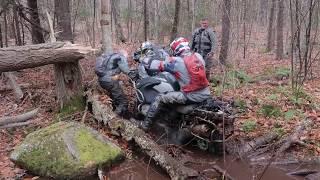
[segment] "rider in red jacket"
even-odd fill
[[[184,38],[178,38],[170,44],[171,51],[172,50],[175,57],[168,57],[165,61],[161,62],[157,68],[157,70],[162,71],[166,71],[173,74],[176,78],[181,88],[181,91],[171,92],[164,94],[159,94],[151,105],[143,122],[141,122],[140,127],[147,132],[153,123],[154,118],[159,112],[164,105],[169,104],[187,104],[198,103],[203,101],[211,97],[210,91],[208,86],[209,84],[205,74],[205,63],[201,55],[197,53],[191,53],[188,41]]]

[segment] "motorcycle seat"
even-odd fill
[[[157,85],[161,83],[161,80],[151,77],[147,77],[147,78],[142,79],[138,82],[136,86],[137,86],[138,89],[144,88],[149,86],[153,86]]]

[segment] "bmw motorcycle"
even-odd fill
[[[200,149],[212,151],[217,154],[222,154],[222,145],[223,139],[228,139],[233,134],[235,115],[231,104],[214,98],[210,98],[203,102],[195,104],[177,105],[167,106],[160,115],[162,117],[158,117],[157,122],[162,122],[171,127],[175,128],[179,139],[179,133],[188,134],[197,144]],[[147,113],[149,108],[155,97],[161,93],[165,93],[175,91],[179,91],[180,88],[178,83],[173,75],[167,72],[160,72],[155,75],[144,78],[138,78],[139,70],[135,70],[136,76],[132,81],[136,95],[136,102],[135,104],[137,116],[144,117]],[[186,141],[190,141],[189,137]]]

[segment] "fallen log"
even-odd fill
[[[24,96],[22,91],[20,87],[16,81],[15,80],[15,76],[11,73],[13,72],[7,72],[3,74],[8,78],[8,81],[13,90],[16,100],[17,101],[19,102],[23,97]]]
[[[15,47],[4,48],[0,48],[0,72],[15,71],[28,68],[32,68],[45,65],[52,64],[56,64],[70,62],[75,62],[85,57],[89,53],[96,51],[90,47],[85,47],[80,45],[72,44],[64,42],[56,42],[54,43],[48,43],[44,44],[30,45]]]
[[[271,142],[277,138],[278,138],[278,134],[276,133],[271,133],[257,138],[244,144],[241,148],[240,146],[239,154],[241,158],[242,157],[257,149],[259,147],[263,145],[267,144]]]
[[[319,180],[320,178],[320,172],[313,174],[311,174],[305,177],[305,180]]]
[[[305,129],[313,124],[313,121],[307,118],[306,118],[296,127],[292,134],[287,137],[279,142],[279,144],[282,144],[277,151],[277,154],[281,154],[294,144],[298,143],[299,145],[300,141],[299,138]]]
[[[292,175],[299,176],[307,176],[307,175],[316,173],[319,171],[314,170],[310,169],[312,170],[308,169],[299,169],[301,170],[294,171],[287,173],[287,175],[291,175],[292,177]]]
[[[13,123],[1,126],[0,125],[0,129],[4,129],[16,127],[25,126],[30,124],[32,122],[29,121],[25,122]]]
[[[28,120],[36,116],[39,110],[39,108],[37,108],[33,110],[23,114],[15,116],[8,117],[4,117],[0,118],[0,126],[1,126],[13,123],[23,122]]]
[[[88,91],[86,92],[89,108],[92,112],[94,116],[97,120],[102,122],[110,128],[114,135],[120,136],[127,141],[133,142],[139,146],[142,151],[150,157],[164,169],[169,175],[173,179],[185,179],[191,177],[196,177],[200,174],[196,170],[186,167],[180,162],[175,159],[171,156],[160,146],[149,137],[144,131],[139,128],[133,123],[127,120],[122,119],[115,115],[112,111],[110,104],[106,105],[99,101],[99,95],[94,94],[93,92]]]

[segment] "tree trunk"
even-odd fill
[[[105,53],[110,53],[113,51],[112,48],[112,42],[111,25],[111,21],[110,4],[110,0],[101,0],[101,21],[100,21],[102,32],[102,48]]]
[[[4,35],[5,43],[5,47],[8,47],[8,28],[7,17],[7,13],[5,10],[4,15]]]
[[[120,42],[125,43],[126,41],[126,39],[123,33],[123,31],[120,20],[120,7],[119,5],[120,1],[118,0],[111,0],[112,4],[112,11],[113,13],[114,21],[116,28],[116,32],[118,40],[120,40]]]
[[[13,14],[14,24],[13,24],[15,32],[14,32],[16,40],[16,44],[17,46],[21,46],[23,45],[21,37],[20,27],[19,23],[18,12],[17,8],[14,8],[13,10]]]
[[[195,9],[196,1],[197,0],[191,0],[192,2],[192,18],[191,29],[192,27],[191,32],[193,32],[195,28],[195,13],[196,7]]]
[[[282,59],[283,57],[283,47],[284,49],[283,40],[283,33],[284,19],[283,15],[284,7],[284,0],[279,0],[278,3],[278,7],[277,24],[277,41],[276,54],[276,58],[278,59]]]
[[[144,0],[144,41],[147,41],[148,39],[148,24],[149,26],[148,17],[147,4],[147,0]]]
[[[3,41],[2,30],[2,26],[0,22],[0,47],[3,48]]]
[[[180,0],[175,0],[175,12],[173,24],[171,34],[171,41],[173,41],[177,36],[177,31],[179,23],[179,19],[180,5]]]
[[[273,31],[274,27],[273,26],[274,18],[274,14],[276,2],[276,0],[272,0],[271,5],[269,20],[268,28],[267,41],[267,46],[266,51],[268,52],[272,50],[274,45],[274,35]]]
[[[73,42],[73,36],[71,26],[72,28],[71,21],[71,17],[70,0],[56,0],[54,1],[55,7],[55,15],[57,23],[58,31],[62,31],[61,32],[57,33],[57,40],[60,41],[69,41]]]
[[[265,25],[266,20],[267,16],[267,10],[268,4],[268,0],[260,0],[260,8],[259,15],[260,17],[259,16],[260,23],[259,21],[260,25]]]
[[[160,42],[160,11],[159,13],[160,9],[160,0],[155,0],[155,35],[157,42]]]
[[[222,37],[221,48],[219,58],[220,63],[224,65],[226,64],[226,60],[228,55],[229,44],[230,26],[230,20],[229,18],[231,6],[231,0],[224,0],[224,10],[222,20]]]
[[[56,64],[55,63],[55,68],[56,92],[58,101],[60,104],[60,108],[67,106],[71,103],[73,99],[78,99],[81,95],[83,93],[82,88],[82,79],[80,67],[78,60],[73,62]],[[55,9],[58,29],[63,31],[57,35],[57,39],[64,41],[69,41],[73,42],[73,36],[71,26],[72,28],[71,21],[71,9],[70,5],[71,1],[69,0],[55,0]]]
[[[92,48],[85,47],[78,45],[68,45],[61,42],[45,44],[32,45],[28,45],[19,47],[5,48],[0,49],[0,72],[16,71],[21,69],[32,68],[36,67],[50,64],[65,63],[69,62],[71,63],[81,59],[87,54],[93,52]]]
[[[80,66],[78,61],[74,61],[76,62],[55,64],[55,75],[56,87],[57,99],[60,104],[60,108],[70,105],[74,99],[75,100],[81,98],[83,93],[82,84],[82,78],[81,73]]]
[[[44,43],[45,42],[44,39],[42,32],[42,30],[38,28],[39,27],[41,27],[40,22],[40,20],[38,10],[37,0],[29,0],[27,1],[30,11],[30,19],[33,23],[37,24],[37,27],[33,25],[31,23],[31,31],[33,45],[34,44]]]

